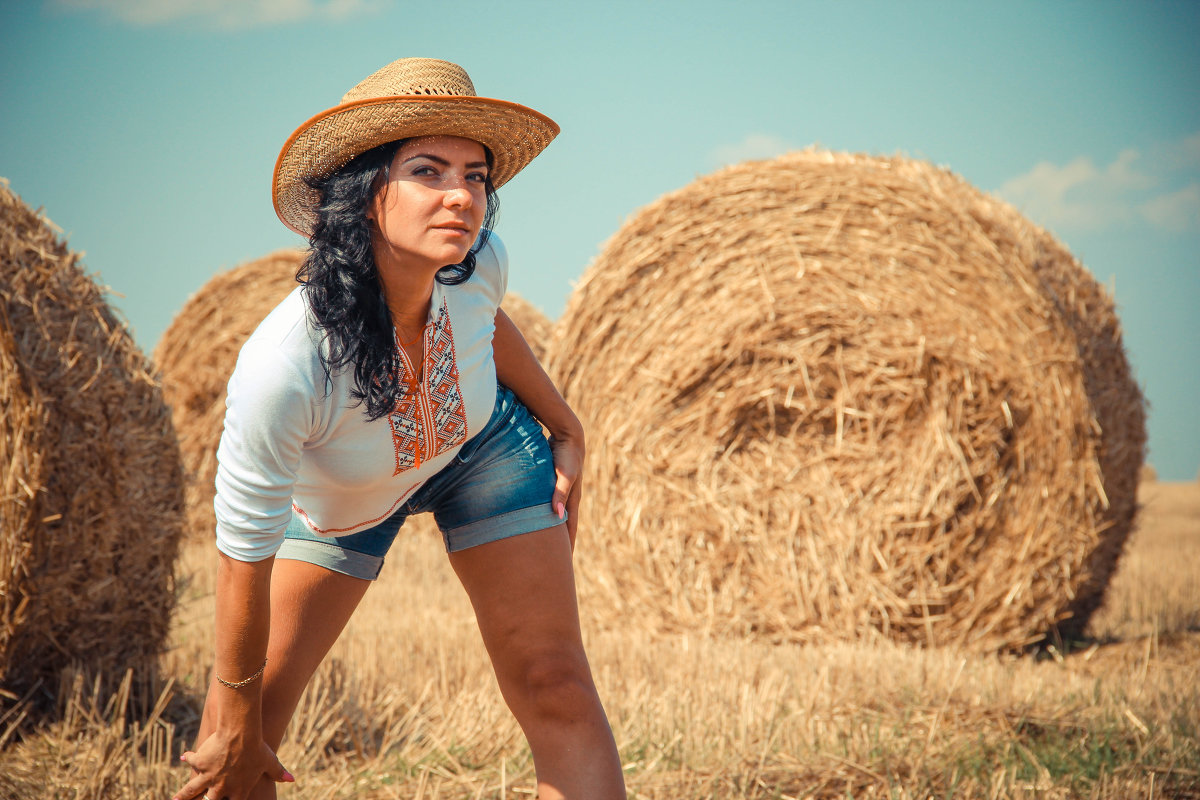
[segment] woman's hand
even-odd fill
[[[579,517],[578,513],[582,491],[582,473],[585,456],[585,448],[581,429],[579,433],[568,435],[552,433],[548,440],[552,451],[556,477],[556,482],[552,500],[553,507],[561,520],[566,513],[566,523],[572,549],[575,543]]]
[[[206,703],[196,750],[184,753],[181,759],[193,768],[193,776],[175,796],[174,800],[200,800],[207,795],[210,800],[244,800],[265,775],[275,781],[290,782],[294,780],[281,764],[263,738],[262,719],[262,689],[265,679],[267,642],[269,637],[270,609],[269,597],[273,557],[255,562],[240,561],[222,552],[218,556],[216,592],[214,675]],[[219,679],[221,673],[238,679],[233,683]]]
[[[208,737],[196,751],[185,752],[180,758],[193,769],[193,778],[175,795],[174,800],[192,800],[207,797],[211,800],[244,800],[264,775],[277,782],[294,782],[294,777],[285,769],[269,746],[259,736],[256,743],[243,736],[226,734],[218,731]]]

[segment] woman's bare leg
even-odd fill
[[[471,601],[503,695],[526,736],[534,758],[540,800],[617,800],[625,797],[622,770],[615,743],[592,678],[581,639],[569,540],[565,524],[547,530],[513,537],[452,553],[450,560]]]
[[[343,575],[309,563],[287,559],[277,559],[273,565],[271,585],[271,624],[263,691],[263,736],[268,745],[277,750],[305,687],[343,629],[371,582]],[[275,783],[263,777],[249,800],[275,800]],[[216,728],[210,705],[206,703],[197,741],[202,741]],[[294,774],[298,771],[294,766],[289,768]]]

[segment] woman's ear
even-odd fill
[[[380,204],[384,201],[385,187],[381,188],[373,188],[369,196],[366,204],[365,215],[366,219],[370,225],[377,228],[379,211]]]
[[[390,170],[385,168],[380,170],[372,181],[366,206],[366,218],[373,226],[378,227],[378,218],[381,205],[385,202],[388,188],[388,179]]]

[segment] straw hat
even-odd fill
[[[352,158],[376,146],[396,139],[430,135],[454,135],[478,141],[489,149],[495,161],[490,172],[494,186],[501,187],[544,149],[560,131],[558,125],[541,113],[515,103],[478,96],[464,68],[447,61],[423,58],[405,58],[392,62],[363,80],[344,95],[340,104],[314,116],[298,128],[286,142],[278,158],[273,176],[273,200],[278,216],[290,229],[308,237],[316,220],[317,193],[307,186],[306,179],[325,177],[349,162]]]

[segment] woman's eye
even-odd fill
[[[418,176],[432,175],[436,174],[435,170],[429,166],[418,166],[413,169],[412,174]]]
[[[473,172],[468,175],[468,179],[472,181],[482,183],[486,183],[487,179],[486,173],[478,172]]]

